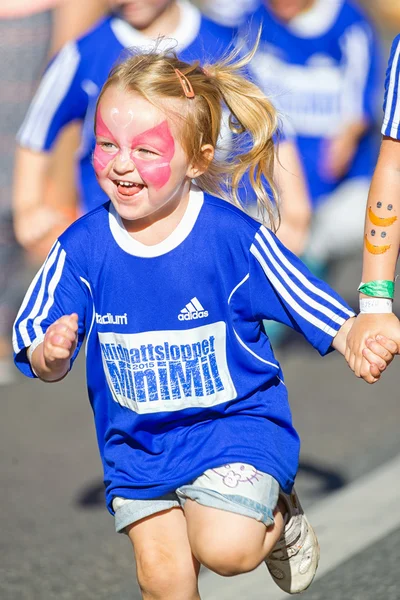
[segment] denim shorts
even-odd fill
[[[177,507],[183,507],[187,499],[193,500],[202,505],[227,511],[253,518],[263,523],[268,527],[274,523],[274,518],[273,514],[277,504],[280,489],[277,481],[270,475],[257,470],[253,466],[243,463],[232,463],[224,466],[207,470],[200,476],[189,483],[179,487],[175,491],[154,499],[142,500],[136,500],[114,497],[112,504],[115,515],[115,528],[118,533],[124,533],[126,527],[142,519],[163,511]]]

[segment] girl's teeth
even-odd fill
[[[131,182],[119,181],[118,184],[119,185],[126,187],[132,187],[134,186],[139,187],[143,187],[143,184],[135,183]]]

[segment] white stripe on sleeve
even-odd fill
[[[42,273],[42,279],[40,288],[33,307],[27,317],[21,321],[18,327],[18,331],[21,336],[24,343],[24,348],[30,345],[32,341],[28,333],[27,328],[29,320],[34,319],[38,314],[42,305],[48,272],[53,265],[57,257],[60,248],[60,244],[58,241],[52,253],[49,256],[44,266]],[[27,293],[27,300],[26,305],[28,304],[34,288],[32,288],[30,296]],[[20,351],[19,347],[16,351]]]
[[[55,271],[49,283],[48,290],[48,297],[42,312],[38,315],[36,317],[33,322],[33,327],[37,338],[38,337],[45,335],[41,326],[42,321],[47,317],[50,309],[54,303],[54,293],[57,286],[60,280],[64,266],[65,262],[66,254],[65,250],[62,249],[60,253]]]
[[[332,337],[336,336],[337,331],[310,313],[300,306],[271,270],[257,248],[253,244],[250,249],[251,253],[256,257],[271,283],[280,295],[293,310],[307,321],[316,327]]]
[[[25,118],[18,133],[18,140],[21,145],[37,151],[43,150],[51,123],[58,108],[64,99],[69,89],[78,67],[80,59],[79,53],[75,42],[68,42],[60,52],[46,72],[36,93]]]
[[[323,314],[325,314],[328,318],[341,325],[344,323],[345,319],[332,311],[332,310],[315,300],[296,285],[296,284],[283,269],[278,263],[273,256],[259,234],[255,236],[266,255],[288,287],[309,306]]]
[[[342,304],[335,298],[326,292],[318,288],[286,258],[277,245],[272,235],[266,227],[261,226],[260,230],[267,241],[271,249],[274,253],[276,257],[286,269],[296,276],[299,281],[307,288],[316,295],[326,300],[333,306],[337,308],[342,312],[350,317],[354,317],[354,312],[350,310]]]
[[[16,325],[21,314],[22,314],[26,307],[33,290],[36,286],[36,284],[40,277],[46,264],[43,264],[42,266],[31,283],[26,294],[22,304],[16,318],[14,323],[13,334],[13,348],[15,353],[19,353],[20,349],[18,342],[16,330]]]

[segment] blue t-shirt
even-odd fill
[[[18,141],[20,145],[35,151],[47,151],[51,149],[63,127],[73,121],[83,121],[80,147],[78,153],[79,166],[78,181],[82,212],[89,211],[108,200],[98,183],[92,165],[92,155],[94,148],[94,117],[96,102],[101,89],[112,67],[122,59],[127,48],[147,48],[154,46],[154,39],[150,39],[131,27],[127,22],[114,16],[102,20],[83,37],[66,45],[49,65],[18,134]],[[234,38],[236,30],[215,23],[201,15],[198,9],[187,2],[179,2],[181,17],[179,27],[165,41],[165,47],[174,48],[182,60],[189,61],[213,62],[226,53]]]
[[[277,320],[300,332],[323,355],[329,351],[333,337],[353,312],[328,285],[314,277],[296,256],[286,249],[272,232],[229,203],[205,194],[194,186],[184,217],[170,237],[152,247],[141,244],[129,235],[109,202],[80,218],[59,238],[29,289],[16,320],[13,340],[16,364],[25,375],[34,377],[25,351],[36,338],[42,339],[49,325],[65,314],[79,314],[79,341],[74,360],[86,336],[87,382],[104,469],[107,503],[110,512],[113,497],[151,499],[169,492],[201,475],[206,469],[241,460],[275,477],[286,492],[290,490],[298,467],[299,439],[293,427],[283,375],[262,324],[264,318]]]
[[[394,40],[392,46],[386,75],[384,104],[383,108],[384,112],[384,118],[382,128],[382,134],[395,139],[400,139],[400,97],[399,93],[400,77],[400,62],[399,58],[400,52],[400,34]]]
[[[287,25],[277,19],[265,3],[254,14],[249,24],[252,41],[261,23],[262,31],[259,50],[249,67],[267,94],[293,126],[314,206],[325,195],[331,193],[341,181],[333,180],[325,174],[321,163],[326,154],[324,145],[348,123],[364,119],[372,126],[361,140],[346,178],[372,175],[376,157],[376,143],[372,130],[380,86],[379,82],[380,48],[374,28],[361,10],[355,3],[344,0],[332,2],[317,0],[313,8]]]

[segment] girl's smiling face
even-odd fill
[[[152,221],[157,220],[157,213],[163,214],[170,204],[177,206],[181,200],[187,199],[191,178],[195,176],[195,172],[179,141],[174,133],[181,124],[172,121],[165,112],[152,104],[135,92],[130,92],[113,85],[104,92],[97,109],[95,126],[96,144],[93,159],[93,164],[99,183],[111,200],[120,216],[127,221],[135,221],[141,219]]]

